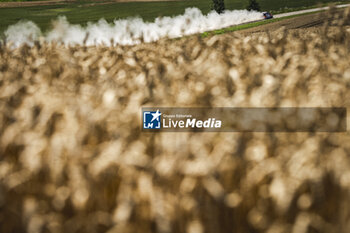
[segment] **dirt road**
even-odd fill
[[[325,12],[322,12],[318,13],[300,16],[280,21],[255,27],[240,31],[238,32],[244,34],[264,32],[270,32],[275,31],[282,28],[283,27],[287,29],[299,29],[304,28],[302,29],[321,26],[327,21],[331,22],[333,17]],[[344,9],[336,9],[335,11],[340,13],[344,11]]]
[[[322,7],[309,9],[297,11],[290,12],[278,14],[273,17],[276,18],[280,18],[288,16],[296,15],[300,14],[316,12],[318,11],[330,9],[329,8],[327,5],[326,7]],[[344,4],[340,5],[337,5],[334,7],[338,8],[342,8],[349,7],[350,5],[350,4]]]

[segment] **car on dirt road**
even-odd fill
[[[273,18],[273,15],[269,12],[263,12],[264,19],[269,19]]]

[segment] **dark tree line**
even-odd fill
[[[255,0],[249,0],[249,3],[247,7],[247,10],[253,10],[260,11],[260,7],[259,3]]]
[[[224,0],[213,0],[213,8],[216,12],[220,14],[224,12],[225,8]],[[257,0],[249,0],[249,3],[247,7],[247,10],[253,10],[260,11],[260,6]]]
[[[224,12],[225,8],[224,0],[213,0],[213,8],[216,12],[220,14]]]

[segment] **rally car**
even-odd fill
[[[273,15],[272,14],[268,12],[265,12],[263,13],[264,19],[269,19],[273,18]]]

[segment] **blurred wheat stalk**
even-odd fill
[[[37,44],[33,47],[23,46],[14,50],[3,44],[0,49],[0,232],[66,232],[121,232],[185,232],[189,233],[222,232],[350,232],[350,226],[350,138],[348,133],[331,134],[323,133],[268,134],[256,133],[202,133],[141,134],[140,106],[226,106],[247,107],[298,106],[309,107],[350,106],[350,49],[349,8],[341,15],[333,14],[334,22],[318,28],[243,37],[238,34],[230,34],[203,39],[192,37],[174,41],[168,40],[128,47],[64,47],[58,44]]]

